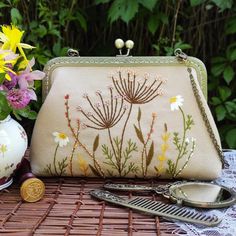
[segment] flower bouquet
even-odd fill
[[[0,32],[0,99],[0,120],[4,119],[12,112],[18,120],[22,116],[31,119],[36,119],[36,113],[30,109],[29,104],[31,100],[37,100],[34,85],[34,80],[40,80],[44,77],[44,73],[38,70],[32,71],[32,68],[35,62],[34,58],[30,60],[28,60],[24,52],[24,49],[31,49],[35,47],[26,44],[21,42],[24,32],[12,24],[11,26],[2,26],[2,32]]]
[[[33,47],[27,44],[21,42],[24,32],[12,24],[11,26],[1,26],[2,32],[0,32],[0,190],[9,186],[12,182],[12,176],[14,172],[20,164],[28,145],[27,136],[22,126],[17,122],[11,118],[10,114],[13,114],[17,119],[21,119],[21,117],[32,119],[36,119],[36,112],[31,110],[30,105],[31,100],[37,100],[34,84],[34,80],[40,80],[44,77],[44,73],[37,70],[33,71],[32,68],[35,62],[34,59],[28,60],[23,49],[32,49]]]

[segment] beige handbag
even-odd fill
[[[178,178],[210,180],[218,177],[221,172],[223,161],[218,132],[206,101],[207,91],[207,78],[205,66],[201,61],[192,57],[184,58],[182,53],[177,53],[177,57],[66,57],[56,58],[48,62],[45,68],[46,76],[44,80],[43,89],[44,102],[37,118],[33,133],[31,148],[31,163],[34,174],[42,176],[82,176],[160,178]]]

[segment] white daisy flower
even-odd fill
[[[184,100],[182,96],[180,95],[176,95],[178,96],[171,97],[170,100],[171,111],[178,110],[179,110],[179,106],[180,108],[183,104]]]
[[[55,136],[54,141],[59,144],[60,147],[66,146],[69,142],[69,139],[67,135],[63,133],[59,132],[53,132],[53,134],[54,138]]]

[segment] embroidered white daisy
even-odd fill
[[[176,95],[178,96],[171,97],[170,100],[171,111],[178,110],[179,110],[179,106],[180,108],[183,104],[184,100],[182,96],[180,95]]]
[[[69,139],[67,135],[63,133],[59,132],[53,132],[53,134],[54,138],[55,136],[54,141],[59,144],[60,147],[66,146],[69,142]]]

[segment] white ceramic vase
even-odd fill
[[[11,185],[12,181],[12,177],[15,170],[16,170],[20,163],[24,155],[27,148],[28,142],[26,133],[22,126],[16,121],[9,116],[5,119],[0,121],[0,190],[1,190]]]

